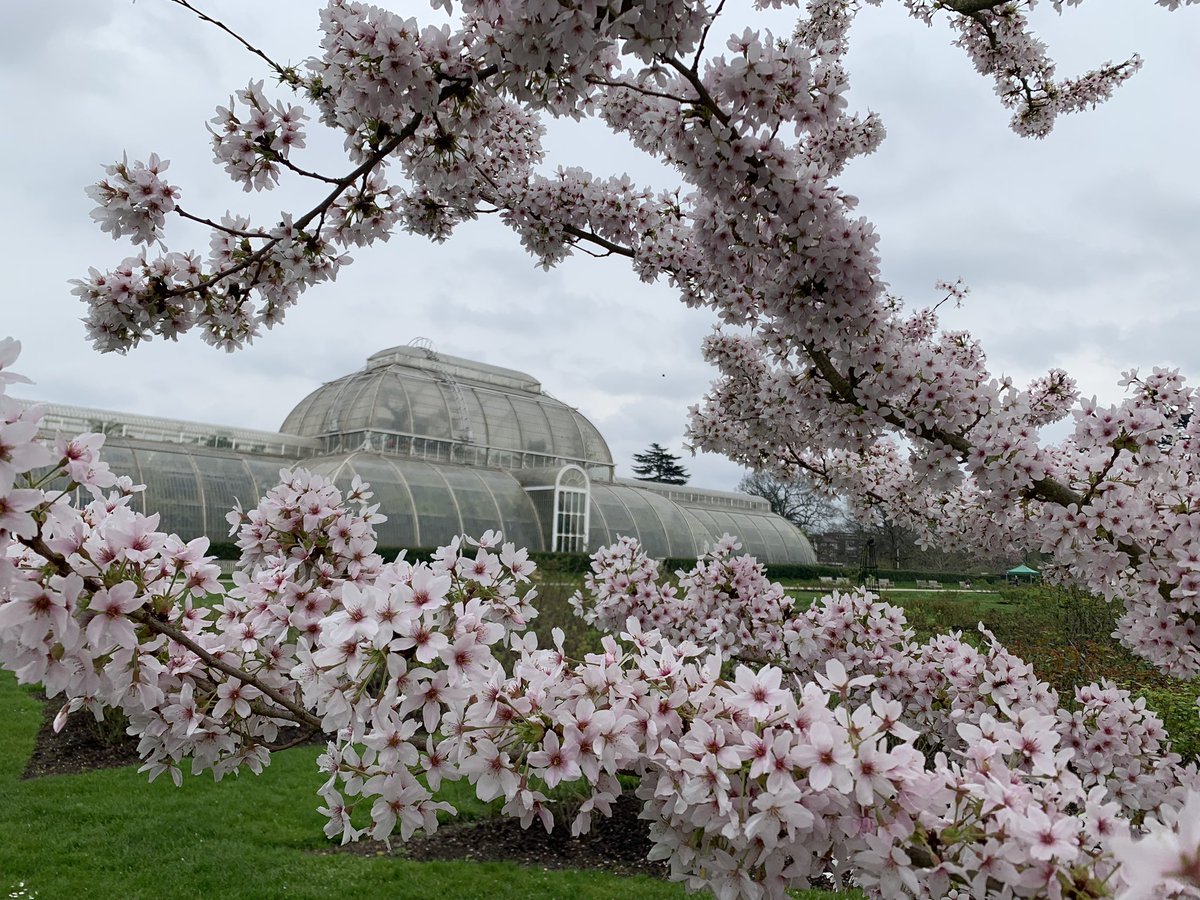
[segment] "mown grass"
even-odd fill
[[[314,764],[318,748],[297,748],[277,754],[261,776],[247,774],[215,783],[207,776],[185,779],[182,789],[162,779],[151,784],[132,767],[25,781],[19,779],[41,723],[41,705],[6,672],[0,676],[0,859],[0,895],[56,900],[62,898],[193,900],[198,897],[243,898],[334,898],[371,895],[418,900],[461,898],[607,900],[615,897],[651,900],[688,897],[682,887],[645,877],[619,877],[592,871],[548,871],[502,863],[416,862],[390,857],[367,858],[331,852],[334,846],[324,839],[315,790],[321,780]],[[478,817],[492,810],[456,787],[451,798],[466,817]],[[829,900],[860,895],[796,892],[797,900]]]
[[[186,779],[181,789],[162,779],[151,784],[132,767],[23,781],[19,778],[41,722],[40,704],[7,673],[0,675],[0,854],[0,897],[19,890],[40,898],[181,898],[325,898],[372,894],[402,898],[668,898],[685,897],[683,888],[644,877],[622,878],[597,872],[524,870],[517,865],[413,861],[329,853],[315,791],[321,780],[314,764],[318,748],[299,748],[279,753],[262,776],[245,775],[215,783],[207,776]],[[466,815],[479,814],[481,807],[464,803]]]

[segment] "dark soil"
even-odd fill
[[[54,733],[53,720],[61,708],[61,700],[47,700],[43,699],[43,722],[36,739],[35,746],[21,777],[28,779],[53,775],[76,774],[103,768],[120,767],[138,762],[137,741],[111,722],[97,723],[90,712],[81,710],[71,715],[62,731]]]
[[[419,861],[444,860],[506,861],[547,869],[601,869],[620,875],[638,874],[666,878],[667,865],[645,859],[650,847],[647,823],[637,818],[641,803],[627,793],[616,800],[611,819],[593,814],[591,832],[573,839],[568,825],[557,825],[549,835],[539,823],[523,830],[518,820],[503,816],[476,822],[444,824],[431,836],[417,836],[406,843],[394,842],[390,850],[383,842],[366,840],[321,852],[345,852],[365,856],[393,855]],[[55,733],[52,726],[62,702],[46,699],[43,708],[43,723],[22,776],[27,779],[58,775],[82,773],[96,769],[138,764],[137,741],[110,722],[97,723],[85,709],[71,715],[62,731]]]
[[[647,823],[637,818],[641,803],[626,793],[614,802],[612,818],[593,815],[591,831],[578,837],[571,837],[569,825],[557,825],[549,835],[537,821],[529,828],[523,829],[518,820],[505,816],[467,823],[443,825],[433,835],[416,837],[403,844],[394,841],[391,850],[383,842],[364,840],[330,851],[369,856],[393,855],[420,861],[440,860],[509,861],[522,865],[547,869],[603,869],[619,875],[645,875],[665,879],[668,869],[664,863],[647,861],[646,856],[651,847]]]

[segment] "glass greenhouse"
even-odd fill
[[[135,509],[161,513],[160,527],[189,539],[204,534],[214,541],[229,540],[225,516],[237,501],[249,508],[279,479],[280,469],[301,466],[326,475],[345,490],[356,475],[369,482],[387,522],[377,527],[381,548],[434,547],[456,536],[500,528],[508,540],[537,551],[591,552],[623,535],[636,537],[653,557],[693,557],[725,533],[737,535],[746,551],[767,562],[812,563],[816,556],[803,532],[771,511],[765,500],[747,495],[615,478],[612,454],[600,433],[580,412],[545,393],[537,380],[525,373],[437,353],[428,346],[408,345],[374,353],[362,370],[324,384],[299,403],[276,432],[207,425],[62,405],[46,405],[42,428],[47,436],[88,432],[106,433],[104,456],[114,470],[147,487],[135,500]]]

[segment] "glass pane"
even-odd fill
[[[556,456],[563,459],[580,460],[584,458],[584,447],[579,428],[576,423],[576,414],[567,407],[545,403],[540,405],[549,425],[551,437],[551,452]]]
[[[537,402],[518,396],[514,396],[509,398],[518,421],[522,437],[522,449],[534,453],[553,456],[554,452],[552,437],[547,419]]]
[[[518,482],[506,473],[481,470],[476,473],[481,481],[489,490],[501,512],[501,521],[505,539],[511,541],[519,547],[525,547],[531,550],[541,550],[547,546],[543,541],[538,518],[531,501],[541,495],[552,496],[552,492],[545,491],[529,494],[524,491]]]
[[[389,370],[379,374],[379,388],[374,400],[373,421],[376,428],[411,434],[413,430],[412,415],[408,394],[404,386],[405,381],[394,372]]]
[[[501,394],[482,390],[475,392],[484,411],[486,424],[486,435],[475,435],[476,441],[498,449],[519,451],[523,449],[522,438],[516,415],[507,397]]]
[[[484,531],[501,528],[502,524],[496,504],[476,473],[469,469],[450,467],[441,468],[440,473],[446,480],[453,491],[464,531],[468,536],[479,537]]]
[[[182,539],[188,540],[205,534],[204,508],[198,478],[185,448],[152,449],[137,449],[136,456],[146,485],[145,500],[147,510],[161,514],[159,530],[178,534]]]
[[[225,516],[239,500],[244,510],[257,502],[257,495],[247,470],[242,460],[237,458],[212,456],[198,454],[193,458],[199,470],[204,493],[205,523],[206,533],[214,540],[222,539],[229,527]]]
[[[413,424],[413,433],[444,439],[452,437],[450,425],[450,411],[440,386],[434,382],[411,379],[406,382],[411,405]]]
[[[368,482],[374,495],[371,502],[379,504],[379,512],[388,517],[387,521],[376,526],[377,540],[382,548],[419,547],[417,520],[412,497],[403,478],[395,467],[386,460],[364,454],[355,454],[348,462],[347,469],[338,480],[339,487],[344,491],[350,487],[355,473]]]
[[[449,488],[433,465],[415,460],[395,460],[397,467],[402,474],[412,495],[414,507],[418,522],[420,547],[433,547],[445,544],[453,537],[461,533],[462,527],[454,500]]]

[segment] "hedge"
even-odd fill
[[[856,583],[861,581],[861,570],[853,567],[812,564],[780,564],[767,565],[768,577],[780,580],[816,580],[822,576],[849,577]],[[562,575],[582,575],[590,570],[591,557],[585,554],[570,554],[535,551],[529,553],[529,557],[543,573]],[[912,570],[879,570],[873,574],[896,581],[933,580],[954,585],[962,580],[990,584],[1005,583],[1004,575],[967,575],[960,573],[935,572]],[[376,551],[389,563],[403,551],[409,561],[428,561],[436,548],[414,548],[380,547]],[[231,542],[212,542],[208,553],[221,560],[237,560],[241,554],[237,545]],[[667,558],[661,562],[660,569],[664,574],[693,568],[696,562],[695,558]]]

